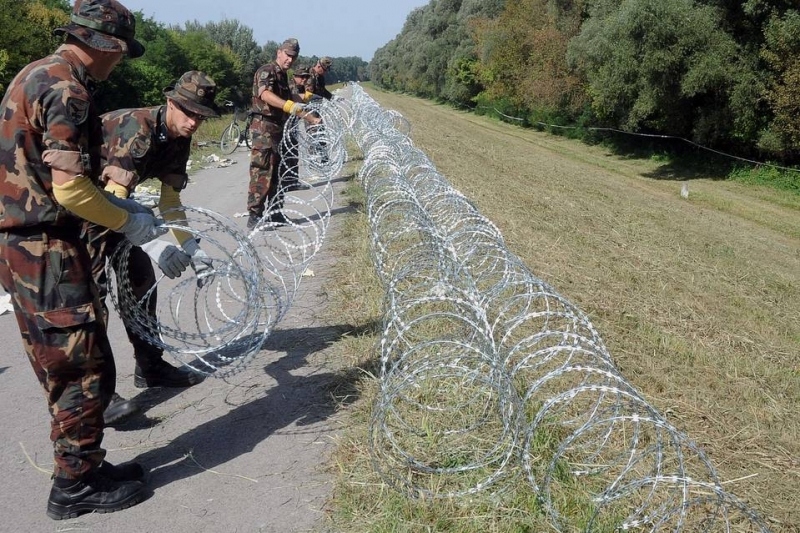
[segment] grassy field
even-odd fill
[[[799,195],[702,176],[677,174],[662,162],[614,156],[602,148],[511,126],[422,100],[369,89],[371,94],[384,108],[397,110],[411,122],[413,143],[424,151],[442,174],[500,228],[511,251],[521,257],[530,270],[587,313],[605,341],[621,373],[666,417],[706,451],[730,491],[766,516],[773,531],[800,532],[800,206]],[[501,502],[485,500],[424,502],[406,499],[385,485],[370,464],[366,431],[377,384],[374,373],[383,291],[372,274],[365,215],[349,215],[344,236],[334,245],[343,262],[330,294],[338,320],[360,325],[363,332],[337,343],[337,356],[364,375],[355,388],[344,385],[331,393],[339,397],[358,395],[360,400],[348,408],[346,427],[331,465],[338,477],[330,512],[331,530],[360,532],[451,531],[465,532],[550,531],[527,485],[505,496]],[[352,204],[361,205],[362,195],[354,183],[349,192]],[[688,199],[680,195],[682,184],[688,183]]]

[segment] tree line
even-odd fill
[[[800,162],[800,6],[794,0],[502,0],[434,0],[410,13],[400,34],[377,51],[370,64],[370,77],[378,86],[481,110],[493,109],[526,122],[576,126],[579,131],[603,127],[632,132],[676,136],[707,146],[794,165]]]
[[[279,44],[286,36],[279,36],[260,45],[255,40],[252,29],[232,19],[203,24],[190,20],[182,25],[165,25],[136,11],[136,37],[147,47],[144,57],[124,62],[113,71],[108,81],[99,84],[95,98],[101,111],[157,105],[164,101],[163,89],[172,84],[187,70],[201,70],[209,74],[218,85],[218,104],[230,99],[239,107],[249,107],[253,76],[258,67],[273,60]],[[61,43],[61,36],[52,36],[52,30],[69,22],[71,7],[69,0],[0,0],[0,92],[4,93],[10,81],[27,63],[50,54]],[[333,67],[326,74],[326,82],[363,81],[367,75],[367,62],[357,57],[333,57]],[[311,66],[319,57],[300,55],[294,66]]]

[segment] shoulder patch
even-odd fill
[[[69,118],[74,124],[79,125],[85,122],[88,118],[89,106],[89,102],[84,100],[71,97],[67,99],[66,110]]]
[[[262,80],[264,80],[268,78],[268,74],[266,71],[262,71],[259,75],[259,79]]]
[[[140,159],[145,156],[148,151],[150,147],[150,139],[143,137],[138,137],[131,142],[130,152],[131,156],[135,159]]]

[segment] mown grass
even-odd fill
[[[398,110],[411,122],[414,142],[458,190],[464,193],[500,228],[510,249],[534,272],[589,315],[605,341],[621,373],[671,422],[692,437],[712,459],[727,489],[764,514],[774,531],[800,532],[797,488],[800,484],[800,230],[800,202],[794,192],[736,180],[720,181],[718,173],[696,169],[684,170],[672,160],[623,157],[605,148],[518,128],[414,98],[370,90],[385,108]],[[373,468],[367,431],[377,390],[375,373],[383,291],[372,270],[362,192],[352,183],[347,198],[357,208],[334,245],[341,262],[329,295],[338,319],[363,326],[360,334],[335,344],[336,356],[347,366],[364,370],[356,384],[358,401],[351,405],[331,464],[337,480],[329,509],[331,530],[339,532],[451,531],[456,532],[539,532],[552,530],[524,476],[501,492],[486,491],[470,497],[432,501],[410,497],[392,487]],[[578,485],[558,504],[580,525],[593,511]],[[614,517],[607,515],[595,531],[611,530]],[[690,179],[688,199],[680,196],[681,181]],[[543,458],[549,445],[547,435],[540,435]]]

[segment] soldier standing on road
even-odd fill
[[[298,55],[300,48],[297,39],[288,38],[277,49],[275,60],[259,68],[254,75],[252,103],[253,120],[251,124],[252,137],[252,145],[250,168],[250,180],[247,205],[248,215],[247,227],[252,230],[267,211],[265,219],[277,225],[289,224],[281,210],[283,201],[283,192],[279,190],[279,172],[281,159],[280,148],[284,124],[290,114],[296,115],[313,124],[318,123],[319,119],[303,110],[303,104],[293,101],[286,73]]]
[[[312,187],[300,181],[298,172],[299,168],[298,153],[295,151],[292,153],[284,155],[286,172],[283,176],[281,187],[284,191],[306,190]],[[293,101],[303,103],[307,101],[305,86],[310,75],[308,67],[298,67],[294,69],[292,77],[289,80],[291,95]],[[297,137],[290,132],[290,146],[297,151]]]
[[[101,181],[105,183],[105,190],[120,198],[128,198],[140,182],[155,177],[161,182],[159,210],[165,220],[186,225],[186,214],[179,209],[182,205],[180,193],[188,183],[186,168],[190,153],[192,136],[206,118],[219,116],[215,103],[216,83],[201,71],[189,71],[182,75],[176,84],[165,89],[166,104],[153,107],[118,110],[102,115],[104,142],[102,154],[104,164]],[[161,239],[154,240],[140,247],[132,247],[128,260],[128,275],[135,296],[140,299],[149,294],[147,305],[150,317],[156,317],[157,291],[151,289],[156,281],[151,258],[169,278],[178,277],[191,262],[201,284],[205,279],[203,275],[213,270],[211,258],[200,248],[192,233],[172,229],[171,232],[183,251]],[[137,388],[158,387],[189,387],[202,381],[202,376],[187,369],[175,367],[163,360],[163,350],[147,342],[126,324],[127,335],[134,349],[135,366],[134,384]],[[119,235],[95,225],[90,225],[87,234],[93,259],[93,275],[101,290],[101,298],[105,297],[108,287],[105,271],[106,258],[111,257],[122,240]],[[106,424],[119,421],[137,411],[135,403],[116,395],[105,412]]]
[[[333,60],[329,57],[323,55],[310,70],[310,76],[306,83],[305,89],[307,94],[306,101],[316,96],[329,100],[332,99],[332,93],[326,89],[325,74],[329,71],[332,66]]]
[[[326,89],[325,82],[325,74],[331,69],[333,61],[329,56],[322,56],[309,70],[310,76],[306,82],[305,89],[305,102],[322,99],[331,100],[333,96],[331,92]],[[311,146],[311,152],[316,154],[320,162],[324,164],[328,162],[328,156],[327,143],[323,140],[324,136],[324,125],[320,122],[317,127],[312,130],[312,137],[320,139]]]
[[[115,0],[76,0],[69,25],[56,29],[55,34],[66,34],[66,41],[53,54],[24,66],[8,87],[0,107],[0,282],[11,297],[26,353],[45,394],[51,416],[51,439],[54,444],[54,477],[46,512],[52,519],[64,519],[88,512],[114,512],[134,505],[142,500],[144,470],[137,464],[114,466],[104,461],[106,453],[101,446],[103,435],[103,411],[115,390],[116,371],[96,286],[91,279],[91,263],[85,243],[79,237],[85,219],[120,233],[138,246],[160,235],[153,213],[135,203],[106,196],[97,185],[100,170],[101,124],[89,89],[93,81],[104,81],[124,56],[141,57],[145,48],[135,39],[135,20],[131,12]]]

